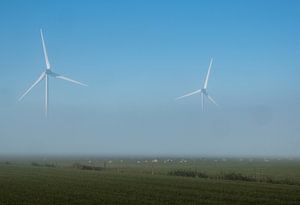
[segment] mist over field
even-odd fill
[[[211,106],[203,114],[196,98],[192,106],[187,102],[169,102],[154,106],[147,106],[131,105],[103,109],[96,107],[79,108],[75,106],[51,107],[52,115],[46,120],[43,115],[43,110],[39,104],[22,112],[21,108],[9,108],[10,112],[5,111],[1,118],[1,154],[79,154],[148,155],[203,155],[248,156],[299,156],[298,144],[299,140],[298,135],[299,113],[290,111],[286,108],[280,109],[265,105],[260,105],[244,107],[223,107],[217,110]]]

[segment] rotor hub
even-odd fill
[[[201,91],[203,94],[207,94],[207,89],[203,89],[205,88],[201,89]]]

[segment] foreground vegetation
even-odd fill
[[[70,160],[24,161],[8,161],[0,164],[0,205],[39,204],[56,204],[103,204],[107,205],[112,204],[300,204],[300,187],[299,183],[300,165],[298,161],[280,161],[264,163],[260,161],[246,162],[237,160],[217,161],[211,159],[203,160],[188,160],[183,162],[179,160],[165,161],[161,159],[154,161],[142,159],[132,159],[122,160],[116,159],[110,160],[104,159],[82,160],[68,159]],[[263,181],[267,176],[274,181]]]

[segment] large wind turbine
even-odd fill
[[[57,73],[53,72],[52,72],[48,57],[45,43],[42,29],[40,29],[40,32],[43,50],[44,55],[45,59],[46,68],[45,70],[39,77],[19,99],[20,102],[37,84],[44,79],[45,79],[45,114],[47,118],[48,113],[49,95],[49,78],[52,77],[60,79],[67,81],[84,86],[88,86],[87,85],[69,78],[61,75]]]
[[[207,74],[205,79],[203,88],[199,89],[195,91],[182,96],[175,99],[177,100],[194,95],[200,93],[201,95],[201,101],[202,107],[202,111],[204,111],[204,99],[205,97],[214,104],[218,107],[218,105],[214,99],[208,94],[207,89],[208,81],[213,61],[213,58],[211,58]]]

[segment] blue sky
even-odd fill
[[[77,1],[73,4],[68,1],[1,1],[0,23],[1,27],[0,38],[0,123],[0,153],[17,153],[142,154],[174,154],[257,155],[300,155],[299,123],[300,81],[299,83],[300,18],[298,1]],[[18,97],[35,81],[45,67],[39,33],[40,28],[44,29],[47,48],[50,62],[54,71],[89,84],[87,88],[74,85],[54,79],[50,80],[50,118],[45,122],[43,108],[44,84],[40,84],[21,102],[17,102]],[[221,106],[220,110],[207,103],[206,112],[201,113],[200,96],[195,96],[176,102],[174,98],[201,87],[211,57],[215,58],[208,87],[209,92]]]

